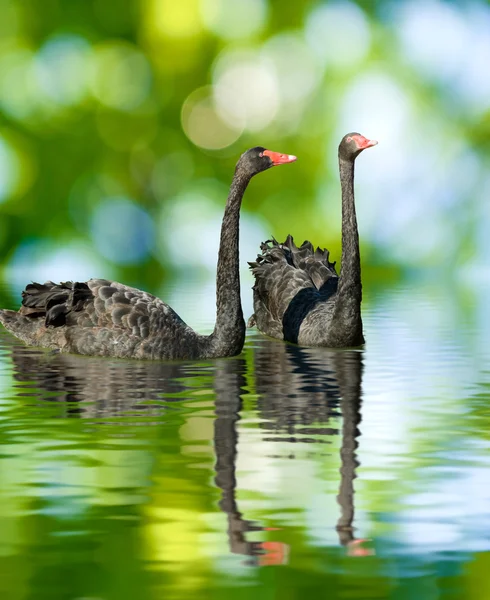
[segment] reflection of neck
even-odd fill
[[[362,357],[360,352],[344,352],[337,358],[342,359],[342,365],[338,365],[337,371],[340,391],[343,422],[342,431],[342,440],[340,453],[341,461],[340,473],[341,477],[339,491],[337,499],[341,509],[341,514],[337,524],[337,528],[341,544],[345,545],[354,539],[353,532],[354,508],[354,487],[353,483],[356,476],[356,469],[360,464],[357,459],[356,452],[358,445],[357,438],[360,434],[358,427],[361,420],[360,408],[361,402]]]
[[[235,496],[236,484],[236,477],[235,473],[238,436],[236,428],[242,403],[240,395],[247,382],[244,377],[245,361],[240,359],[219,361],[215,379],[214,387],[216,395],[215,403],[214,444],[216,455],[215,469],[216,473],[215,482],[222,491],[222,498],[219,504],[222,511],[226,513],[228,520],[228,534],[230,549],[233,553],[247,555],[256,554],[257,542],[246,542],[244,535],[246,531],[259,530],[263,528],[254,526],[248,521],[244,520],[238,510]]]

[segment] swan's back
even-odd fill
[[[201,352],[201,338],[170,307],[152,294],[112,281],[101,279],[92,279],[86,282],[68,282],[56,284],[52,282],[29,284],[22,293],[22,305],[18,312],[5,310],[0,311],[0,320],[9,331],[30,345],[42,346],[80,354],[140,358],[164,358],[168,359],[189,357],[194,347],[196,353]]]
[[[254,293],[254,308],[255,314],[251,321],[256,323],[259,330],[275,338],[297,341],[297,330],[305,315],[320,301],[328,299],[336,290],[338,278],[334,264],[329,261],[329,250],[314,249],[312,244],[306,240],[299,248],[294,244],[293,238],[289,235],[284,243],[278,243],[275,239],[269,240],[260,245],[262,252],[254,262],[249,264],[255,278]]]

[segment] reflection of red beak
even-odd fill
[[[375,140],[370,140],[361,135],[354,135],[356,136],[352,136],[359,148],[359,149],[363,150],[367,148],[372,147],[378,144],[379,143]]]
[[[287,564],[289,555],[289,545],[281,542],[267,541],[260,544],[261,548],[266,552],[258,556],[258,562],[259,566],[266,566]]]
[[[369,539],[355,539],[347,544],[347,552],[349,556],[358,557],[370,556],[375,555],[375,550],[371,547],[363,547],[362,544],[372,541]]]
[[[271,159],[274,166],[294,162],[297,160],[297,157],[293,155],[283,154],[267,150],[266,149],[263,153],[264,156],[268,156]]]

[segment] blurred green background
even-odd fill
[[[62,377],[68,399],[34,407],[32,378],[15,379],[15,363],[1,373],[3,418],[2,533],[2,581],[12,597],[67,597],[67,589],[114,589],[119,597],[144,597],[144,590],[202,592],[206,585],[233,586],[236,597],[251,597],[244,580],[265,583],[278,598],[293,597],[288,587],[302,567],[301,587],[320,585],[330,594],[349,595],[360,579],[371,582],[369,597],[436,598],[438,586],[447,588],[447,598],[485,598],[489,560],[486,539],[486,424],[488,400],[488,291],[480,280],[490,274],[490,169],[490,7],[487,2],[258,0],[0,0],[0,244],[2,271],[1,306],[18,305],[18,294],[28,281],[112,277],[162,295],[193,325],[211,327],[214,308],[213,289],[221,216],[236,160],[245,149],[258,144],[300,157],[295,164],[266,172],[252,181],[242,206],[241,257],[246,317],[251,312],[251,278],[246,265],[267,237],[285,238],[287,233],[331,249],[333,259],[340,259],[340,199],[336,147],[343,134],[354,129],[380,143],[358,159],[356,186],[364,281],[386,287],[365,321],[370,331],[366,368],[356,519],[360,532],[376,538],[378,555],[352,567],[334,538],[339,442],[333,442],[331,458],[302,447],[295,462],[289,459],[291,443],[278,441],[280,454],[270,458],[259,436],[256,338],[249,335],[242,368],[248,379],[240,428],[242,439],[239,498],[245,517],[272,527],[285,522],[285,533],[268,533],[268,541],[283,539],[292,547],[293,571],[246,571],[227,558],[226,523],[217,516],[218,490],[213,482],[214,365],[177,370],[174,379],[184,386],[183,411],[171,410],[152,428],[132,414],[88,426],[69,417],[73,371]],[[90,380],[105,382],[112,363],[97,361],[101,372]],[[413,273],[430,283],[412,290]],[[145,377],[137,376],[127,390],[147,385]],[[463,595],[456,595],[454,573],[461,575]],[[311,501],[328,495],[331,509]],[[440,285],[445,278],[462,284],[457,288]],[[407,277],[398,290],[392,279]],[[226,588],[213,597],[231,597]]]
[[[365,279],[378,271],[390,275],[423,265],[451,273],[483,270],[490,258],[487,230],[490,224],[488,163],[490,146],[490,8],[486,2],[399,1],[319,2],[307,0],[55,0],[0,1],[0,243],[4,278],[16,293],[31,279],[83,279],[94,276],[111,277],[158,292],[172,277],[214,279],[220,221],[235,162],[244,149],[258,144],[300,157],[296,164],[257,177],[249,188],[243,206],[241,257],[247,293],[251,279],[246,266],[265,237],[284,238],[290,231],[300,243],[306,238],[331,249],[335,259],[340,259],[340,203],[336,151],[341,135],[353,129],[381,142],[357,161],[357,201]]]

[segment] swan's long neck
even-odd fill
[[[339,157],[340,176],[342,195],[342,247],[341,270],[339,288],[348,288],[350,292],[361,293],[361,271],[360,260],[359,241],[354,194],[354,162]]]
[[[239,255],[239,224],[241,201],[251,177],[236,169],[228,198],[222,223],[217,270],[217,312],[216,323],[213,334],[209,337],[213,352],[218,356],[232,356],[241,352],[245,336],[245,325],[242,312],[240,292]]]
[[[354,194],[354,161],[339,156],[340,177],[342,193],[342,244],[341,267],[334,317],[335,321],[343,327],[344,333],[351,332],[353,338],[357,338],[351,344],[355,345],[363,343],[362,334],[362,325],[360,309],[362,297],[361,271],[359,241]]]

